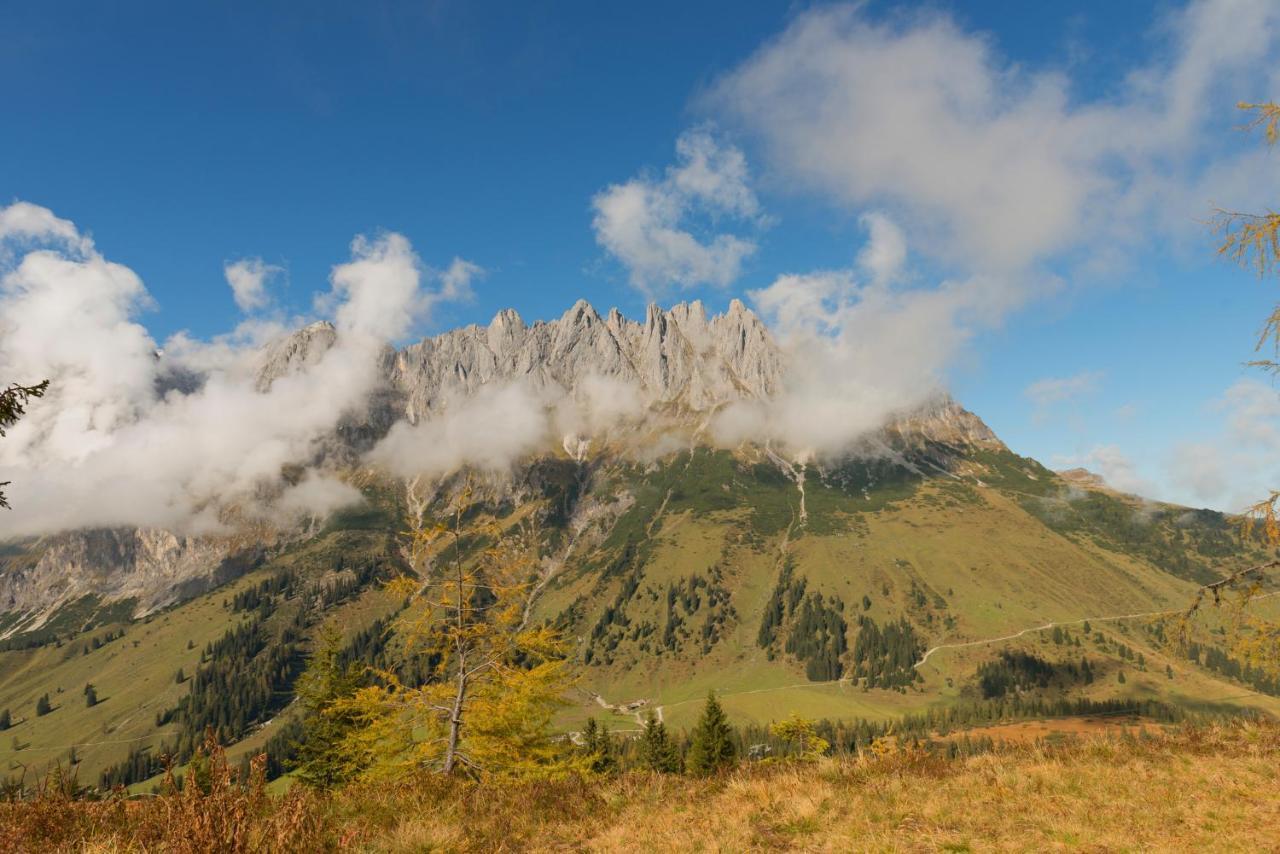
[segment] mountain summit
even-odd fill
[[[520,381],[536,391],[573,392],[588,376],[619,381],[635,388],[647,406],[679,406],[691,411],[703,411],[739,399],[766,399],[782,389],[786,360],[764,323],[736,298],[726,313],[709,317],[702,302],[681,303],[665,310],[651,303],[642,322],[627,319],[615,308],[603,317],[583,299],[556,320],[527,323],[512,308],[499,312],[487,326],[468,325],[386,353],[383,368],[388,388],[395,393],[401,414],[414,422],[489,385]],[[316,323],[295,332],[264,349],[258,370],[257,387],[267,389],[276,378],[314,365],[335,342],[337,333],[328,323]]]

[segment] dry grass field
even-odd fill
[[[710,780],[630,774],[616,778],[480,784],[427,777],[321,795],[297,787],[275,798],[256,786],[236,787],[216,767],[207,793],[192,790],[141,800],[78,801],[50,789],[34,801],[0,804],[0,850],[13,851],[524,851],[1255,851],[1280,850],[1280,725],[1241,723],[1141,735],[1101,735],[1056,745],[1018,743],[975,757],[950,760],[902,749],[806,764],[759,764]]]

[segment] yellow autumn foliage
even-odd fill
[[[552,735],[551,721],[570,682],[565,643],[551,626],[526,626],[526,606],[539,566],[533,530],[502,530],[483,518],[470,482],[453,503],[448,519],[428,522],[413,518],[406,534],[407,553],[418,578],[396,578],[388,588],[409,603],[397,619],[397,662],[431,661],[429,677],[421,684],[407,683],[393,666],[374,670],[374,683],[335,703],[333,712],[349,715],[356,723],[344,742],[343,752],[360,778],[371,780],[397,779],[409,771],[426,769],[475,777],[554,777],[577,770],[581,760],[564,739]]]

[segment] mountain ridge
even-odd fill
[[[708,443],[702,432],[708,416],[733,401],[766,402],[785,388],[787,356],[760,318],[736,298],[722,314],[709,315],[700,300],[664,308],[649,304],[642,321],[626,319],[616,307],[603,316],[585,300],[579,300],[559,318],[526,323],[514,309],[500,310],[488,324],[457,327],[397,349],[387,345],[377,357],[380,380],[363,410],[347,414],[317,459],[349,478],[369,465],[362,455],[398,421],[412,423],[447,416],[449,408],[489,387],[522,382],[546,397],[579,395],[594,382],[618,383],[607,391],[637,398],[644,416],[681,439],[662,453]],[[140,615],[172,604],[238,575],[305,533],[302,528],[271,530],[271,526],[235,524],[229,532],[197,536],[148,528],[69,531],[28,541],[0,558],[0,611],[11,615],[0,636],[40,629],[57,609],[88,595],[104,604],[132,598]],[[956,466],[974,448],[1004,454],[1008,449],[980,418],[943,394],[861,439],[843,459],[877,458],[921,478],[936,473],[957,476]],[[265,394],[279,378],[317,366],[337,343],[339,334],[332,324],[320,320],[265,344],[255,360],[253,387]],[[615,455],[627,445],[593,443],[590,438],[572,434],[553,438],[513,467],[513,484],[537,457],[567,455],[581,465],[588,455]],[[766,455],[787,478],[797,479],[797,471],[764,443]],[[810,462],[818,477],[841,464],[841,459]]]

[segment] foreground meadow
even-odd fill
[[[191,785],[169,795],[140,799],[76,800],[50,785],[34,800],[0,803],[0,851],[31,851],[495,851],[1004,850],[1017,851],[1074,850],[1280,850],[1280,724],[1238,724],[1182,728],[1159,734],[1101,736],[1054,746],[1022,744],[955,760],[903,749],[805,764],[759,764],[705,779],[632,773],[613,778],[480,784],[429,776],[375,785],[357,785],[323,796],[297,785],[283,796],[271,796],[259,785],[238,786],[216,761],[203,791]]]

